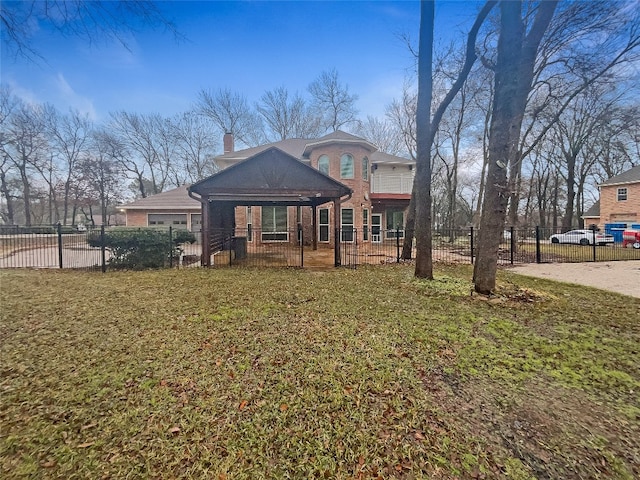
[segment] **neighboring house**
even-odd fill
[[[200,231],[201,219],[201,204],[189,196],[187,190],[188,184],[174,189],[144,198],[135,201],[125,205],[122,205],[118,208],[126,214],[126,226],[171,226],[179,228],[185,228],[191,231]]]
[[[400,229],[402,237],[415,173],[415,161],[379,152],[376,147],[365,139],[340,131],[315,139],[289,139],[239,151],[234,150],[233,135],[226,134],[223,141],[225,153],[214,159],[221,172],[195,185],[206,184],[210,178],[218,186],[216,179],[228,169],[250,159],[254,162],[270,162],[281,154],[261,155],[274,149],[321,173],[352,192],[339,203],[340,212],[337,219],[331,200],[323,204],[309,203],[296,207],[290,203],[271,206],[259,201],[252,205],[246,202],[236,203],[234,217],[235,228],[249,228],[262,232],[265,241],[296,241],[290,236],[269,235],[269,230],[276,232],[295,229],[300,223],[305,230],[314,229],[305,238],[329,245],[334,245],[335,227],[357,229],[359,241],[374,242],[395,239],[395,229]],[[183,187],[142,199],[120,207],[126,213],[128,226],[167,225],[182,226],[193,231],[201,230],[201,204],[188,195],[187,187]],[[296,170],[298,175],[316,177],[309,169]],[[350,237],[343,234],[342,241],[350,241]],[[237,175],[227,177],[239,182]],[[315,181],[323,182],[319,176]]]
[[[590,229],[594,226],[600,228],[598,227],[600,220],[600,202],[598,199],[582,216],[584,227]]]
[[[583,215],[585,225],[597,224],[603,230],[607,224],[625,224],[629,226],[640,223],[640,166],[636,166],[599,184],[600,200]]]

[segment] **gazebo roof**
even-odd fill
[[[231,202],[237,205],[305,205],[316,206],[351,194],[352,190],[343,184],[305,164],[295,157],[275,147],[270,147],[226,169],[190,186],[189,193],[199,195],[202,200]]]

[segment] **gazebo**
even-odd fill
[[[353,190],[343,184],[307,165],[295,157],[275,147],[271,147],[234,165],[190,186],[187,193],[202,204],[202,264],[210,267],[212,236],[214,232],[228,232],[232,234],[235,229],[235,206],[305,206],[312,207],[312,244],[315,251],[318,247],[317,206],[332,202],[335,212],[340,212],[341,201],[350,199]],[[340,250],[340,235],[334,235],[335,266],[341,265]],[[340,215],[334,215],[334,228],[336,232],[340,229]]]

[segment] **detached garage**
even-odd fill
[[[124,212],[126,217],[126,226],[135,227],[157,226],[162,227],[185,228],[195,233],[201,231],[201,204],[189,196],[186,185],[120,206],[120,210]]]

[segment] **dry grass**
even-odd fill
[[[640,471],[639,389],[640,385],[640,302],[614,294],[502,273],[499,296],[489,299],[470,295],[469,266],[443,267],[432,282],[414,280],[410,267],[389,266],[320,272],[293,270],[216,270],[194,269],[99,274],[56,271],[0,271],[0,476],[4,478],[456,478],[638,478]]]

